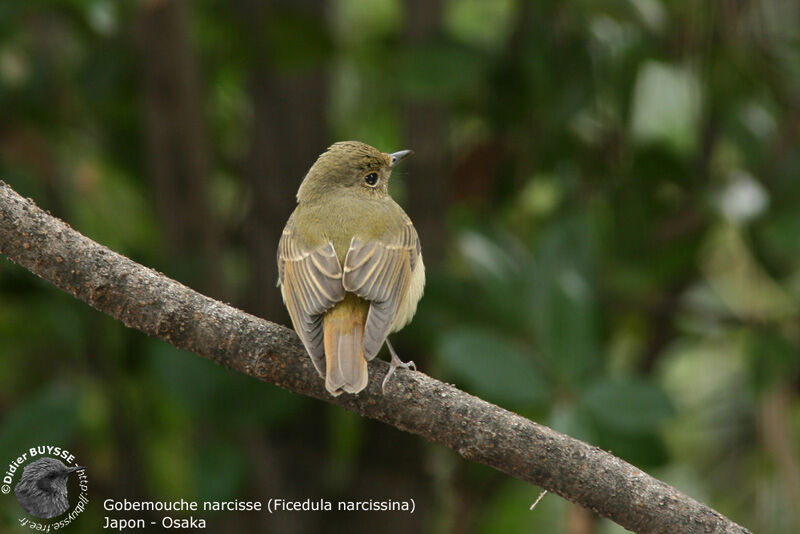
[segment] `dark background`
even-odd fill
[[[800,532],[800,356],[800,4],[781,0],[636,0],[582,1],[382,0],[297,1],[215,0],[3,0],[0,4],[0,178],[89,237],[218,299],[274,321],[289,324],[276,285],[276,245],[303,175],[319,153],[335,140],[358,139],[387,152],[411,147],[417,154],[394,173],[392,192],[414,220],[423,244],[429,281],[415,321],[393,339],[401,355],[431,375],[621,456],[757,532]],[[96,532],[104,499],[416,499],[417,513],[206,514],[210,532],[308,532],[361,531],[613,533],[622,530],[550,494],[533,513],[527,510],[540,491],[392,428],[238,375],[126,328],[4,259],[0,261],[0,462],[40,443],[66,446],[88,469],[91,504],[70,532]],[[20,510],[9,495],[0,502],[0,525],[13,525]]]

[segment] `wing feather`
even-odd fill
[[[280,239],[278,254],[279,283],[283,298],[295,329],[309,354],[320,376],[325,376],[325,359],[322,315],[345,297],[345,290],[342,284],[342,269],[331,241],[317,247],[310,247],[295,233],[291,217]]]
[[[365,358],[370,361],[377,354],[396,319],[402,302],[408,291],[413,271],[421,251],[418,236],[410,220],[406,217],[401,231],[394,236],[379,240],[365,240],[358,237],[353,238],[344,261],[342,284],[345,290],[353,293],[371,302],[364,331],[363,346]]]

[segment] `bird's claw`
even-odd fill
[[[385,389],[389,379],[394,372],[398,367],[406,370],[410,369],[416,371],[416,366],[413,361],[403,362],[397,355],[387,338],[386,342],[391,354],[390,368],[382,382],[382,391],[385,395]]]
[[[404,362],[397,360],[400,362],[396,364],[393,360],[390,364],[390,368],[385,377],[382,383],[382,392],[385,393],[385,389],[387,384],[390,377],[398,367],[408,370],[409,369],[416,371],[416,367],[414,361]]]

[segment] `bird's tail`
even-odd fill
[[[362,345],[364,327],[368,306],[364,306],[362,302],[355,302],[347,298],[326,313],[323,320],[324,336],[324,344],[326,360],[326,388],[332,395],[336,396],[344,392],[353,394],[361,391],[366,387],[368,380],[367,362],[364,357]]]

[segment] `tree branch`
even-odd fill
[[[334,398],[328,394],[294,332],[214,300],[110,250],[84,236],[42,210],[0,180],[0,252],[19,265],[132,328],[160,338],[181,349],[188,350],[231,369],[290,390],[335,404],[453,449],[465,459],[482,463],[541,487],[605,516],[632,531],[662,533],[744,533],[749,532],[719,513],[603,450],[559,433],[418,372],[398,372],[383,395],[380,383],[389,365],[376,359],[370,363],[370,386],[358,396],[344,395]]]

